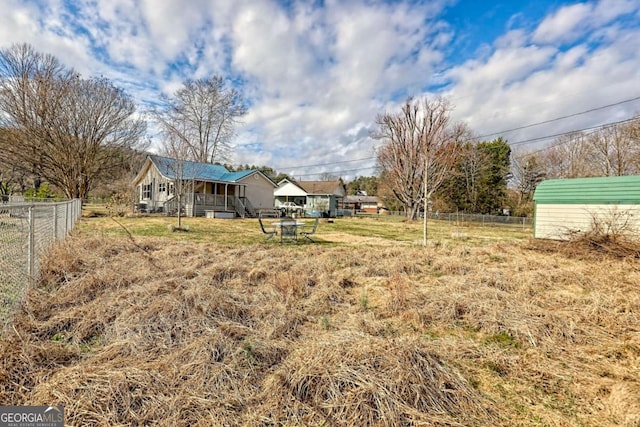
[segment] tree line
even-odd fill
[[[236,122],[246,111],[242,96],[219,76],[197,80],[187,80],[173,96],[163,98],[156,107],[141,111],[131,97],[106,78],[84,78],[52,55],[40,53],[28,44],[18,44],[0,51],[0,191],[4,197],[14,190],[46,195],[40,190],[51,188],[69,198],[85,198],[94,193],[112,194],[126,190],[143,163],[150,144],[145,116],[151,117],[160,129],[164,154],[184,155],[185,159],[203,162],[222,161],[228,156]],[[181,151],[171,151],[178,146]]]
[[[28,44],[19,44],[0,51],[0,195],[5,196],[13,191],[40,193],[57,192],[69,198],[85,198],[91,195],[103,196],[125,191],[142,165],[150,145],[145,117],[150,118],[160,131],[163,154],[174,159],[223,164],[230,170],[243,169],[224,163],[230,158],[236,126],[248,110],[241,94],[220,76],[186,81],[172,96],[164,96],[155,107],[141,110],[129,95],[105,78],[84,78],[51,55],[40,53]],[[533,191],[543,179],[639,174],[640,170],[640,116],[589,132],[577,132],[563,135],[541,150],[514,152],[506,139],[499,138],[489,141],[478,140],[466,124],[451,120],[452,104],[444,97],[423,97],[419,99],[408,98],[397,110],[378,114],[372,138],[379,172],[377,176],[360,176],[346,183],[349,195],[364,192],[378,196],[389,209],[404,211],[408,219],[417,219],[425,210],[496,214],[531,215]],[[296,180],[268,166],[253,166],[277,183],[284,178]]]
[[[376,153],[381,172],[378,182],[378,194],[393,210],[404,210],[408,219],[416,219],[419,213],[427,210],[529,216],[533,214],[533,194],[538,183],[545,179],[609,176],[640,174],[640,116],[601,127],[591,132],[572,132],[559,137],[543,148],[531,151],[513,152],[507,140],[500,137],[491,141],[479,141],[464,123],[453,123],[450,119],[451,106],[446,99],[425,97],[417,100],[409,98],[399,111],[381,114],[377,120],[378,130],[373,134],[381,143]]]

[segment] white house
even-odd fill
[[[346,188],[344,184],[341,180],[326,181],[297,181],[295,182],[285,179],[278,183],[277,187],[273,192],[275,207],[278,208],[283,202],[293,202],[303,207],[306,215],[318,215],[326,217],[333,217],[337,216],[339,203],[346,194]]]
[[[176,214],[178,207],[178,199],[175,188],[184,188],[181,200],[182,210],[187,216],[242,217],[256,217],[260,210],[273,209],[273,191],[276,186],[274,182],[258,170],[250,170],[231,172],[221,165],[178,160],[154,155],[149,155],[133,182],[136,191],[137,203],[141,209],[151,212],[163,212],[169,215]],[[182,184],[177,186],[178,181]]]
[[[603,177],[547,180],[540,183],[537,187],[534,194],[535,209],[534,214],[534,237],[561,240],[568,240],[572,235],[592,230],[595,224],[605,227],[605,232],[617,232],[637,235],[640,230],[640,176],[621,176],[617,177]]]

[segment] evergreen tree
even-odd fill
[[[478,148],[483,154],[488,163],[479,181],[479,186],[477,211],[483,213],[501,213],[502,209],[506,204],[508,182],[511,176],[510,167],[510,159],[511,149],[507,141],[501,137],[489,142],[482,142],[478,144]]]
[[[369,196],[377,195],[378,191],[378,177],[372,176],[368,177],[358,176],[352,181],[347,184],[347,194],[351,195],[355,195],[361,192],[365,192]]]
[[[443,185],[438,198],[455,211],[462,211],[472,213],[500,213],[506,202],[507,196],[507,185],[510,178],[510,147],[504,139],[500,138],[493,141],[476,143],[467,142],[459,147],[459,152],[454,169]]]

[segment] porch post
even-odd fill
[[[228,183],[226,183],[225,186],[225,211],[229,210],[228,209]]]
[[[192,181],[192,215],[190,216],[195,217],[196,215],[196,200],[195,191],[195,177]]]

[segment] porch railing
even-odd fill
[[[236,211],[238,215],[244,218],[249,217],[256,217],[257,215],[256,210],[248,198],[244,197],[241,197],[237,199],[236,207]]]
[[[186,216],[204,216],[206,210],[233,211],[237,212],[240,205],[243,213],[245,213],[245,206],[240,203],[238,199],[232,196],[226,197],[222,195],[195,193],[188,193],[183,195],[181,200],[182,210]],[[178,205],[177,196],[164,203],[164,212],[168,215],[173,215],[177,213],[178,209]]]

